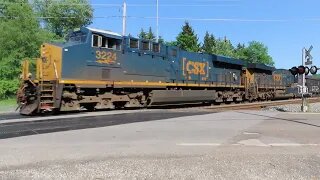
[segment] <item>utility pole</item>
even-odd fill
[[[127,7],[126,0],[124,0],[123,5],[123,20],[122,27],[123,25],[122,34],[124,37],[126,35],[126,31],[127,19]]]
[[[159,42],[159,0],[156,0],[156,10],[157,8],[156,12],[157,16],[156,14],[157,19],[156,17],[157,20],[156,21],[156,42]]]

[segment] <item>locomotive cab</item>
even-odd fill
[[[45,111],[53,111],[61,108],[62,102],[63,89],[67,86],[79,87],[85,87],[76,83],[82,84],[92,80],[105,81],[115,77],[110,76],[112,68],[119,68],[120,64],[119,60],[121,55],[123,37],[119,34],[107,31],[84,27],[77,31],[70,32],[64,43],[45,43],[41,45],[40,52],[40,57],[33,61],[27,60],[23,61],[22,66],[21,84],[17,94],[17,99],[21,114],[28,115]],[[119,74],[113,73],[116,77]],[[86,86],[90,86],[90,84],[86,84]],[[80,109],[79,105],[76,109]]]

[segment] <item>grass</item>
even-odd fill
[[[14,111],[17,106],[16,99],[14,98],[10,98],[6,99],[0,100],[0,112],[5,112]]]

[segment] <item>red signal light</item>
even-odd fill
[[[305,67],[303,66],[299,66],[298,69],[298,74],[300,74],[300,75],[305,73]]]

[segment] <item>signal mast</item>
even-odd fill
[[[306,112],[307,110],[307,105],[306,98],[303,94],[307,93],[307,89],[305,85],[306,79],[305,81],[305,76],[309,74],[310,73],[313,75],[317,73],[317,69],[318,71],[320,68],[315,67],[317,66],[312,66],[312,62],[313,56],[312,58],[311,52],[313,48],[313,46],[310,46],[310,47],[308,50],[305,48],[302,49],[302,65],[297,67],[293,67],[290,69],[288,70],[292,73],[291,74],[295,76],[298,75],[302,76],[302,81],[301,79],[302,85],[301,93],[302,99],[302,104],[301,108],[302,112]],[[311,66],[309,69],[308,65]]]

